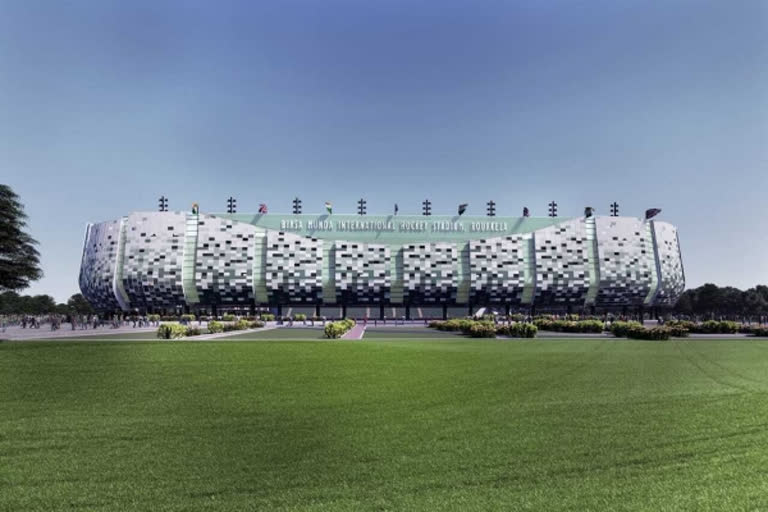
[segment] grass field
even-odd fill
[[[420,510],[768,510],[768,342],[759,340],[643,342],[620,340],[453,340],[228,343],[223,342],[0,343],[0,510]]]
[[[323,328],[299,327],[291,328],[280,328],[261,331],[241,333],[240,334],[234,333],[230,336],[226,336],[223,340],[320,340],[325,339]]]

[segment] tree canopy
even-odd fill
[[[676,305],[674,311],[681,314],[705,316],[710,315],[746,316],[755,316],[768,315],[768,286],[760,285],[744,291],[729,286],[721,287],[711,283],[707,283],[697,288],[686,290]]]
[[[30,315],[41,315],[54,313],[66,315],[73,314],[91,314],[95,311],[80,293],[73,295],[68,299],[67,304],[62,303],[56,304],[54,298],[48,295],[21,295],[13,291],[7,291],[0,294],[0,314],[13,315],[23,314]]]
[[[27,216],[17,194],[7,185],[0,184],[0,291],[7,290],[19,290],[28,287],[30,283],[42,277],[42,272],[40,268],[39,253],[36,247],[37,241],[25,232]]]

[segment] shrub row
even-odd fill
[[[628,337],[628,333],[630,329],[635,329],[644,327],[639,322],[631,321],[615,321],[610,325],[610,330],[613,335],[617,337]]]
[[[534,324],[521,322],[510,324],[496,325],[492,322],[482,320],[460,319],[452,319],[445,321],[433,321],[429,323],[429,327],[443,331],[461,332],[472,337],[479,338],[494,338],[498,335],[514,337],[529,338],[535,337],[538,330]]]
[[[627,333],[627,337],[631,339],[650,340],[668,340],[671,336],[671,329],[664,327],[660,327],[646,328],[642,326],[638,327],[631,327]]]
[[[210,321],[208,324],[208,332],[212,334],[224,332],[260,328],[264,326],[264,322],[258,321],[250,321],[242,319],[235,322],[225,323],[217,321]]]
[[[547,318],[536,318],[533,322],[539,330],[558,332],[575,333],[601,333],[604,329],[604,323],[599,320],[558,320]]]
[[[629,322],[618,321],[611,324],[611,332],[617,337],[624,337],[632,339],[649,340],[668,340],[671,336],[680,337],[684,337],[688,335],[688,331],[683,327],[678,326],[672,327],[661,326],[657,327],[647,328],[638,322],[633,321]]]
[[[496,327],[496,333],[500,335],[519,338],[532,338],[536,337],[538,330],[537,326],[535,324],[531,323],[518,322],[513,324],[501,325]]]
[[[355,325],[355,321],[351,319],[343,319],[343,320],[332,322],[330,322],[325,325],[324,332],[325,336],[330,339],[336,339],[341,337]]]
[[[157,334],[157,338],[162,339],[179,339],[184,337],[188,337],[200,335],[201,333],[199,328],[181,325],[177,323],[163,323],[158,327]]]
[[[748,331],[748,327],[737,322],[729,321],[723,321],[710,320],[700,323],[696,323],[689,321],[669,321],[665,323],[665,327],[676,328],[683,328],[692,333],[703,334],[731,334]]]
[[[442,331],[461,332],[465,334],[469,334],[472,327],[477,321],[469,319],[452,319],[445,321],[431,321],[428,326]]]

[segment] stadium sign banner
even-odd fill
[[[567,220],[561,217],[555,218],[494,217],[434,216],[376,216],[336,215],[222,214],[218,213],[214,215],[254,225],[265,229],[286,232],[323,239],[342,239],[362,241],[385,241],[389,239],[421,241],[478,239],[527,233]]]

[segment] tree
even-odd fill
[[[8,186],[0,184],[0,290],[18,290],[28,287],[31,282],[42,277],[42,272],[40,268],[39,253],[36,248],[37,241],[25,232],[27,216],[17,194]]]
[[[90,304],[81,293],[72,295],[68,300],[67,304],[69,308],[73,311],[78,314],[89,315],[94,313],[94,310]]]
[[[685,290],[675,305],[674,310],[678,313],[689,315],[693,314],[694,310],[695,290]]]
[[[716,285],[711,283],[707,283],[695,290],[694,311],[698,314],[707,314],[716,312],[720,309],[722,300],[722,290]]]
[[[755,287],[744,292],[744,312],[751,316],[758,316],[765,315],[768,310],[768,301]]]

